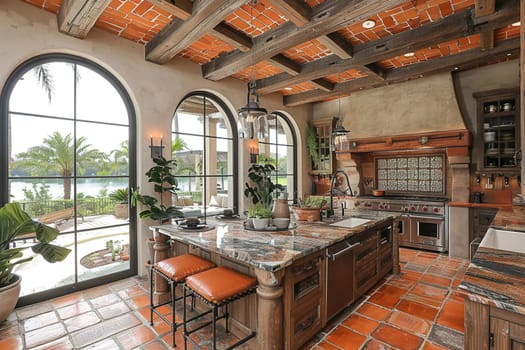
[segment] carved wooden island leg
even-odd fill
[[[155,242],[153,246],[154,252],[154,259],[153,264],[154,264],[169,257],[169,236],[161,233],[154,229],[153,233],[153,237]],[[167,281],[161,277],[157,273],[154,276],[155,279],[154,284],[155,291],[154,289],[153,299],[155,304],[161,303],[167,301],[171,298],[169,287]]]
[[[279,350],[283,349],[283,331],[284,327],[283,310],[283,287],[282,282],[285,269],[273,272],[257,269],[255,270],[258,282],[257,291],[258,298],[257,333],[257,338],[259,345],[259,349],[264,350]]]

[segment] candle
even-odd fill
[[[150,137],[150,146],[153,146],[153,139],[154,138]]]
[[[161,149],[163,145],[162,141],[163,143],[162,135],[160,138],[160,145]]]

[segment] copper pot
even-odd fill
[[[373,196],[380,197],[384,196],[385,194],[385,190],[373,190],[372,192]]]

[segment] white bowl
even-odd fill
[[[496,133],[494,132],[485,132],[484,135],[484,141],[487,142],[494,142],[495,140]]]
[[[271,221],[273,221],[273,225],[278,229],[283,229],[288,228],[290,220],[289,218],[275,218]]]

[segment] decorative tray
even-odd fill
[[[182,224],[182,223],[178,225],[178,227],[184,230],[193,231],[205,231],[213,229],[214,227],[210,225],[205,224],[201,224],[188,226],[187,224]]]
[[[270,225],[268,226],[264,229],[256,229],[253,227],[244,224],[244,229],[248,230],[249,231],[268,232],[268,231],[272,232],[281,231],[287,231],[293,229],[294,229],[298,226],[295,224],[288,226],[290,227],[284,228],[277,228],[276,226]]]
[[[236,215],[228,215],[230,216],[219,214],[221,215],[216,215],[216,218],[222,220],[236,220],[240,219],[240,215],[234,214]]]

